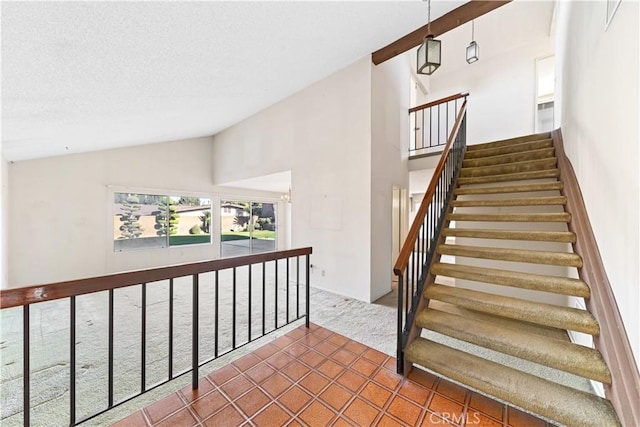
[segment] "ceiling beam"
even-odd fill
[[[513,0],[472,0],[431,22],[431,34],[437,37],[455,28],[481,16],[512,1]],[[428,33],[428,25],[425,25],[390,44],[372,53],[372,61],[376,66],[421,44]]]

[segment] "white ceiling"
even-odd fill
[[[382,2],[294,1],[116,2],[2,2],[1,14],[2,22],[2,152],[5,159],[12,161],[212,135],[281,100],[423,25],[426,20],[426,4],[420,0]],[[525,37],[532,26],[548,27],[550,18],[541,23],[531,10],[539,10],[548,18],[555,1],[529,2],[520,0],[507,5],[477,20],[476,37],[485,52],[492,37],[498,44]],[[432,20],[466,2],[432,0]],[[461,27],[444,36],[459,38],[461,43],[468,43],[468,36]],[[492,14],[500,14],[502,26],[481,23]],[[508,29],[516,30],[517,37],[504,37]]]
[[[425,23],[426,5],[419,1],[391,2],[89,2],[2,2],[2,152],[7,160],[19,160],[78,152],[212,135],[340,69]],[[432,16],[437,17],[465,2],[433,2]]]

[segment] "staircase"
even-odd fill
[[[406,361],[423,367],[487,394],[562,424],[581,426],[611,426],[620,424],[610,402],[586,391],[527,372],[520,366],[541,365],[548,372],[560,372],[611,385],[611,374],[598,350],[569,342],[567,330],[599,336],[599,323],[588,311],[567,306],[567,296],[590,298],[590,288],[574,274],[583,264],[581,257],[573,252],[570,244],[576,242],[576,235],[565,228],[572,216],[563,209],[567,199],[559,193],[563,188],[552,141],[546,133],[467,147],[440,239],[424,290],[425,301],[415,318],[415,326],[427,331],[409,342],[404,351]],[[444,262],[454,256],[455,262]]]

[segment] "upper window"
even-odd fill
[[[114,193],[114,208],[113,227],[114,251],[118,252],[137,249],[160,248],[181,245],[187,245],[207,243],[211,242],[210,228],[211,224],[211,198],[148,194]]]

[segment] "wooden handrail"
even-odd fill
[[[411,108],[407,111],[410,113],[424,109],[428,108],[444,103],[456,100],[456,99],[465,98],[468,96],[468,92],[465,92],[453,95],[437,100],[433,101]]]
[[[460,109],[453,128],[438,164],[435,169],[429,185],[421,204],[409,231],[394,267],[394,273],[401,276],[408,263],[420,230],[423,220],[426,215],[429,203],[435,193],[438,181],[446,163],[448,156],[461,124],[466,110],[466,98]],[[461,93],[460,97],[464,96]]]
[[[187,276],[281,259],[312,254],[312,247],[294,249],[228,258],[149,269],[133,271],[89,278],[11,289],[0,290],[0,309],[14,307],[82,295],[130,286]]]
[[[562,134],[559,128],[551,133],[560,171],[560,180],[564,183],[561,193],[567,197],[566,210],[573,216],[568,228],[576,234],[577,239],[573,250],[584,259],[584,266],[578,270],[579,277],[588,285],[591,291],[591,297],[585,300],[587,308],[594,316],[600,325],[601,333],[594,340],[595,347],[600,351],[613,376],[613,384],[605,386],[605,394],[612,404],[623,426],[640,426],[640,420],[640,383],[640,376],[619,309],[604,267],[575,172],[564,150]]]

